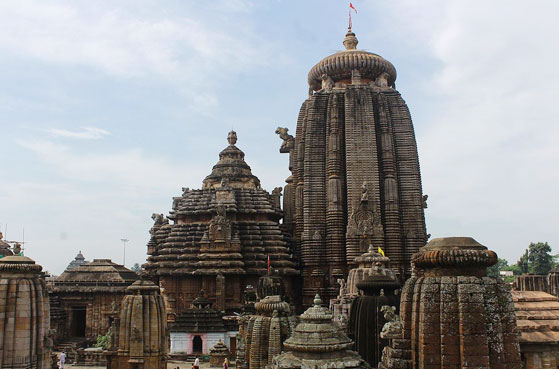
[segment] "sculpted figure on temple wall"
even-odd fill
[[[384,317],[387,321],[383,327],[380,334],[381,338],[386,339],[390,339],[401,338],[402,332],[402,323],[401,319],[399,315],[395,314],[396,308],[397,307],[385,305],[381,307],[381,311],[384,315]]]
[[[428,195],[424,194],[426,195],[423,195],[422,200],[422,206],[424,209],[429,207],[428,206],[427,203]]]
[[[280,151],[281,153],[285,153],[290,152],[293,147],[294,147],[295,141],[294,137],[292,135],[288,134],[288,128],[284,127],[277,127],[275,133],[279,135],[279,136],[283,141],[282,146],[281,144]]]
[[[390,76],[385,72],[381,73],[376,79],[375,83],[377,87],[380,87],[385,88],[389,86],[388,84],[388,80]]]
[[[332,90],[334,86],[334,82],[332,78],[326,74],[324,74],[321,76],[322,84],[322,90],[325,91],[330,91]]]
[[[169,220],[165,218],[164,214],[160,214],[154,213],[152,214],[152,218],[154,221],[154,226],[159,226],[164,224],[168,224]]]

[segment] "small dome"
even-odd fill
[[[316,91],[321,90],[322,80],[322,76],[326,74],[335,82],[346,80],[351,80],[352,70],[358,70],[362,79],[372,81],[385,72],[388,76],[388,85],[393,86],[397,77],[396,70],[392,64],[381,56],[367,51],[356,49],[358,41],[353,32],[349,29],[343,43],[346,49],[326,57],[316,64],[310,71],[308,75],[308,83],[311,88]]]

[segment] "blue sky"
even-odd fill
[[[60,273],[80,249],[88,260],[107,257],[122,263],[122,237],[128,238],[126,265],[144,262],[152,212],[169,212],[173,196],[181,195],[181,187],[199,188],[225,146],[227,133],[232,127],[238,132],[238,145],[246,154],[247,161],[268,191],[282,184],[287,175],[287,156],[278,153],[281,142],[273,132],[278,125],[294,130],[298,111],[307,94],[307,73],[316,62],[341,48],[347,25],[348,4],[343,1],[224,1],[188,1],[21,1],[0,3],[0,129],[1,139],[0,224],[8,239],[21,239],[25,227],[26,253],[53,273]],[[558,169],[559,44],[555,18],[559,7],[554,1],[374,1],[354,0],[358,13],[352,21],[361,48],[380,54],[392,62],[399,73],[396,84],[410,108],[416,129],[424,190],[428,194],[427,225],[432,237],[469,234],[513,263],[532,240],[558,245],[559,200],[557,195]]]

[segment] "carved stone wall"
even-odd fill
[[[117,329],[118,333],[108,356],[108,368],[115,369],[167,369],[167,328],[164,302],[159,292],[159,287],[148,281],[137,281],[128,288],[128,293],[123,300],[121,305],[119,323]]]
[[[45,282],[41,273],[41,267],[28,257],[20,256],[6,256],[0,259],[0,369],[45,369],[50,367],[50,359],[49,354],[52,344],[50,333],[49,302]]]
[[[521,363],[515,312],[509,286],[501,279],[487,277],[487,267],[497,263],[497,255],[471,238],[463,237],[435,238],[415,256],[413,262],[418,271],[405,284],[402,291],[400,310],[402,325],[401,338],[393,338],[390,346],[386,347],[379,368],[458,368],[473,367],[480,368],[521,369]]]
[[[357,40],[351,30],[346,36],[347,49],[323,59],[309,73],[310,97],[302,104],[297,123],[296,136],[289,152],[291,174],[284,192],[290,194],[285,209],[292,209],[294,226],[289,228],[292,232],[295,254],[301,259],[304,303],[308,306],[317,290],[324,298],[333,299],[337,294],[336,280],[341,277],[345,278],[354,258],[365,252],[370,244],[382,247],[392,262],[392,267],[401,281],[410,276],[409,267],[412,255],[425,245],[427,238],[424,215],[424,206],[417,150],[412,121],[406,104],[394,86],[396,72],[392,64],[378,55],[355,49]]]

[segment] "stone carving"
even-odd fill
[[[187,187],[183,187],[182,190],[182,196],[184,196],[191,190]]]
[[[427,201],[428,197],[429,196],[425,194],[425,195],[422,196],[422,206],[424,209],[428,208]]]
[[[287,153],[291,151],[294,147],[295,143],[295,139],[292,135],[288,134],[288,128],[286,128],[278,127],[275,132],[283,141],[283,142],[280,148],[280,153]]]
[[[170,223],[169,222],[168,219],[165,218],[164,214],[161,214],[153,213],[151,217],[154,221],[154,226],[159,226]]]
[[[322,91],[331,91],[334,87],[334,82],[332,78],[328,75],[327,74],[323,74],[321,77],[322,83]]]
[[[237,136],[236,132],[232,130],[228,134],[227,140],[229,144],[230,145],[232,146],[236,144],[237,140]]]
[[[231,240],[231,221],[226,218],[226,210],[223,205],[219,205],[216,210],[218,214],[212,218],[209,224],[209,236],[208,234],[210,240]]]
[[[368,193],[368,186],[367,182],[363,182],[362,187],[361,202],[368,201],[369,198]]]
[[[338,298],[340,298],[347,295],[347,287],[345,279],[341,278],[339,279],[337,279],[337,281],[340,286]]]
[[[21,249],[21,244],[19,243],[15,243],[13,247],[13,251],[14,255],[18,255],[20,254],[22,250]]]
[[[390,339],[401,338],[402,334],[402,324],[401,319],[396,313],[396,307],[392,306],[385,305],[381,307],[381,311],[384,315],[384,317],[387,321],[383,327],[381,332],[380,337],[384,339]]]
[[[352,69],[351,82],[353,84],[360,84],[361,82],[361,75],[358,69],[354,69],[353,71]]]
[[[388,73],[385,72],[381,74],[376,78],[375,83],[377,87],[386,88],[389,86],[389,82],[388,81],[390,77]]]

